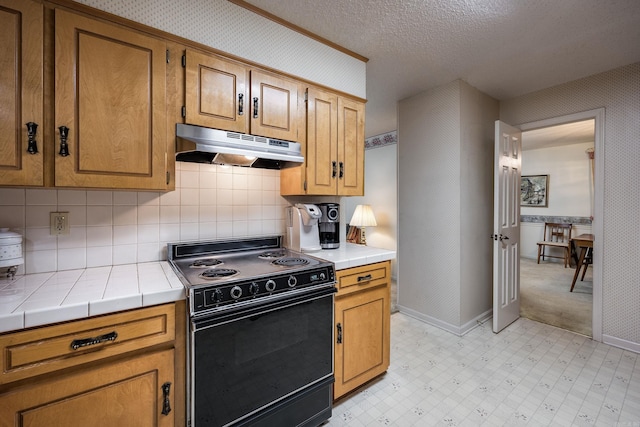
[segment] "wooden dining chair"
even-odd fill
[[[545,222],[543,241],[538,242],[538,251],[537,262],[539,265],[541,257],[544,262],[545,258],[554,258],[563,259],[565,269],[570,263],[570,255],[571,251],[570,247],[572,227],[572,224],[564,223],[557,223]],[[562,256],[547,254],[547,248],[553,248],[560,249],[563,255]]]

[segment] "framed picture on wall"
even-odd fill
[[[520,205],[524,207],[548,207],[548,195],[549,175],[523,175],[521,178],[521,200]]]

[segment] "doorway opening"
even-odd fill
[[[548,202],[546,207],[521,207],[521,260],[520,277],[521,299],[521,316],[529,318],[593,337],[595,341],[601,341],[601,282],[600,278],[602,253],[598,253],[601,242],[602,204],[602,193],[597,189],[602,187],[602,155],[596,155],[602,153],[604,109],[602,109],[521,125],[523,146],[522,175],[549,175],[548,186]],[[594,255],[583,280],[579,275],[573,292],[569,292],[575,271],[575,261],[570,268],[565,269],[563,264],[547,260],[537,263],[537,241],[541,240],[544,222],[569,222],[573,224],[572,237],[582,234],[594,234],[599,243],[594,243]]]

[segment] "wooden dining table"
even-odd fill
[[[589,249],[593,250],[594,234],[581,234],[571,239],[576,248],[580,248],[580,252],[570,290],[571,293],[575,286],[576,281],[580,271],[583,266],[587,252]]]

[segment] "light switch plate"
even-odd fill
[[[70,233],[69,226],[69,212],[50,212],[50,235],[66,235]]]

